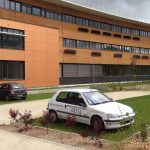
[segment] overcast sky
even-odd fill
[[[120,14],[126,16],[130,16],[135,17],[141,19],[139,18],[144,18],[148,20],[149,22],[150,18],[150,0],[68,0],[68,1],[81,4],[82,5],[87,5],[87,6],[92,8],[92,7],[97,9],[117,14]]]

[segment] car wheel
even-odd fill
[[[57,113],[55,111],[51,110],[49,111],[51,118],[51,122],[56,122],[58,119]]]
[[[97,117],[99,116],[94,116],[91,121],[91,125],[93,129],[93,131],[94,133],[99,134],[103,133],[104,129],[104,123],[102,119],[103,118]]]

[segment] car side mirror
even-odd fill
[[[86,104],[84,103],[80,103],[80,106],[85,107],[86,107]]]

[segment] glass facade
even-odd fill
[[[109,50],[116,51],[129,52],[143,54],[150,54],[150,49],[146,48],[136,47],[131,46],[117,45],[113,44],[101,43],[97,42],[85,41],[70,39],[65,39],[64,37],[63,41],[63,45],[64,47],[77,48],[85,49],[98,50]]]

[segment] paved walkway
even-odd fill
[[[78,149],[69,146],[63,145],[57,143],[41,140],[26,136],[22,136],[17,134],[13,134],[5,131],[0,131],[0,150],[24,150],[28,149],[29,150],[35,150],[33,149],[40,150],[73,150]],[[8,113],[10,108],[14,109],[18,109],[19,111],[23,112],[27,109],[32,111],[33,118],[39,117],[42,115],[42,111],[45,110],[48,102],[48,99],[44,99],[46,100],[41,100],[26,102],[12,104],[0,105],[0,124],[6,124],[10,123],[10,121]],[[150,95],[150,92],[142,91],[129,91],[121,92],[123,91],[119,92],[115,92],[107,93],[105,94],[107,95],[115,100],[119,100],[132,97],[136,97],[146,95]]]
[[[53,142],[49,141],[51,142],[45,140],[41,140],[36,138],[34,138],[27,136],[11,133],[6,131],[1,131],[0,129],[0,150],[79,150],[79,148],[77,148],[61,144],[60,144]]]
[[[112,100],[120,100],[128,98],[137,97],[146,95],[150,95],[150,91],[120,91],[118,92],[114,92],[106,93],[106,95],[112,98],[114,99]]]

